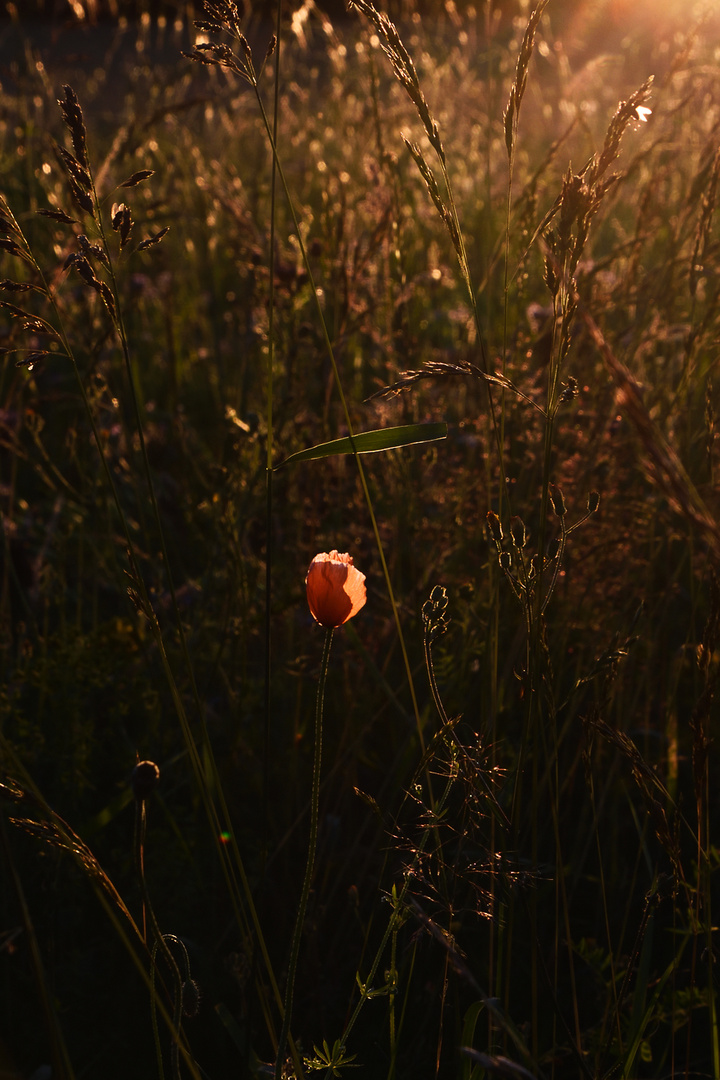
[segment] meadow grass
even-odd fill
[[[22,1077],[51,1062],[54,1076],[360,1075],[395,1078],[720,1076],[713,911],[717,864],[714,729],[720,601],[716,473],[718,298],[717,182],[720,175],[717,18],[612,29],[613,5],[525,5],[386,15],[364,0],[334,23],[308,3],[270,29],[221,0],[189,19],[83,26],[51,49],[16,18],[0,131],[2,617],[0,723],[2,877],[0,1075]],[[368,580],[368,604],[325,645],[305,603],[304,575],[314,554],[347,550]],[[398,427],[425,440],[365,455],[370,432]],[[288,457],[344,436],[343,452]]]

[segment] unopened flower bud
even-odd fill
[[[496,544],[501,544],[503,537],[503,533],[500,521],[498,515],[491,511],[488,511],[486,516],[487,526],[492,537]]]
[[[551,492],[551,499],[554,511],[557,516],[561,518],[564,517],[567,511],[565,505],[562,490],[558,487],[554,487]]]
[[[516,516],[511,519],[510,526],[511,533],[514,544],[519,548],[524,548],[527,541],[527,535],[524,523],[521,518]]]
[[[319,624],[327,628],[334,628],[338,627],[356,615],[366,602],[365,576],[353,564],[353,557],[334,550],[329,553],[321,553],[315,556],[309,568],[306,579],[307,600],[312,615]]]
[[[131,781],[132,786],[135,797],[138,802],[143,802],[148,798],[159,782],[160,774],[159,767],[153,762],[146,760],[138,763],[135,767],[132,774]]]
[[[197,983],[194,980],[190,979],[182,983],[182,1011],[184,1016],[188,1018],[193,1018],[197,1016],[200,1008],[200,990]]]

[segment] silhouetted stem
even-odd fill
[[[281,1080],[284,1057],[290,1029],[295,979],[303,926],[313,873],[317,843],[320,781],[322,749],[322,725],[325,690],[333,632],[332,627],[326,630],[316,704],[315,739],[310,815],[310,833],[308,854],[302,891],[292,941],[285,996],[283,1024],[279,1041],[275,1069],[275,1080]]]
[[[163,957],[173,978],[173,1024],[171,1034],[171,1069],[174,1080],[180,1080],[179,1050],[180,1030],[182,1011],[182,981],[179,970],[165,939],[159,928],[150,899],[144,871],[144,850],[147,822],[145,799],[136,799],[135,835],[135,854],[143,907],[143,935],[147,945],[147,922],[150,923],[154,941],[152,952],[152,962],[150,983],[152,1024],[160,1080],[164,1080],[164,1071],[157,1016],[157,991],[156,987],[157,957],[158,951]]]

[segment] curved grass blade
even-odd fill
[[[447,438],[447,424],[443,422],[433,423],[405,425],[375,430],[357,434],[351,438],[348,436],[308,448],[291,455],[274,467],[274,471],[290,463],[345,454],[355,454],[372,453],[401,447],[407,445],[436,441]]]

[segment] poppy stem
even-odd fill
[[[310,831],[308,855],[298,912],[292,939],[285,995],[283,1022],[278,1047],[275,1068],[275,1080],[281,1080],[285,1053],[290,1030],[295,979],[303,927],[313,874],[317,844],[322,746],[322,726],[325,690],[333,632],[333,627],[326,630],[316,704],[314,759],[310,811]]]

